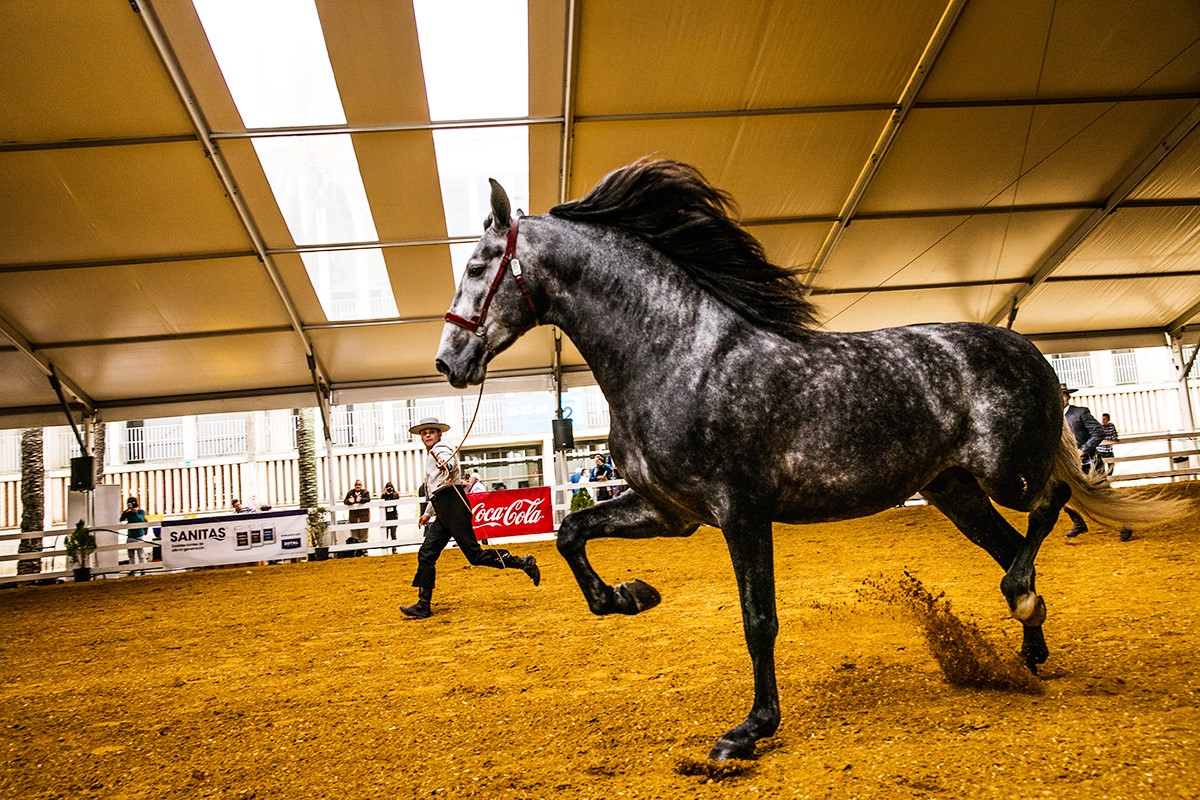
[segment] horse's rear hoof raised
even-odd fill
[[[621,583],[614,587],[617,603],[617,612],[632,615],[654,607],[661,602],[661,596],[652,586],[640,580]]]

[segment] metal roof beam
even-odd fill
[[[820,272],[846,228],[854,218],[857,208],[887,155],[914,104],[921,89],[946,44],[955,25],[966,4],[966,0],[950,0],[932,35],[918,61],[902,93],[897,107],[888,120],[840,211],[838,217],[817,254],[807,276],[810,286]]]
[[[0,334],[9,339],[18,351],[22,353],[35,364],[40,371],[49,379],[55,379],[73,395],[89,414],[95,413],[96,404],[89,395],[80,388],[78,384],[62,373],[48,359],[36,352],[36,348],[5,319],[0,316]]]
[[[814,287],[809,291],[813,296],[824,295],[857,294],[966,288],[985,286],[1028,284],[1031,279],[1026,277],[979,280],[921,284],[902,284],[865,287]],[[1046,283],[1105,282],[1187,277],[1200,277],[1200,269],[1141,273],[1116,273],[1106,274],[1053,276],[1046,279]]]
[[[764,108],[596,114],[579,116],[575,119],[580,123],[656,121],[760,117],[765,116],[788,116],[895,111],[902,109],[900,103],[858,103]],[[1160,102],[1178,100],[1200,100],[1200,92],[1184,92],[1138,95],[1098,95],[1092,96],[946,100],[942,101],[918,101],[911,104],[911,110],[965,109],[1147,102]]]
[[[243,131],[215,131],[211,133],[212,140],[227,140],[288,137],[342,135],[349,134],[356,135],[382,133],[414,132],[505,127],[520,127],[559,124],[563,122],[563,116],[533,117],[485,118],[480,119],[370,125],[337,125],[249,128]]]
[[[423,239],[330,243],[311,245],[301,245],[290,247],[269,248],[265,251],[270,255],[349,251],[447,245],[478,242],[480,236],[470,236],[439,237]]]
[[[1187,322],[1200,313],[1200,301],[1198,301],[1179,314],[1167,324],[1166,329],[1168,334],[1173,338],[1177,338],[1188,327]]]
[[[564,71],[563,76],[563,105],[562,136],[560,148],[560,175],[558,203],[566,202],[572,172],[577,84],[579,32],[578,0],[569,0],[566,17]]]
[[[262,335],[286,333],[294,329],[289,325],[278,325],[249,328],[182,332],[96,339],[55,341],[26,344],[32,352],[92,347],[151,344],[164,342],[187,341],[229,337]],[[429,323],[444,323],[443,316],[399,317],[340,321],[306,324],[304,331],[350,329],[362,329],[374,327]]]
[[[94,260],[0,264],[0,274],[7,273],[34,272],[126,266],[138,266],[152,264],[240,258],[257,258],[257,253],[252,250],[244,251],[228,251],[201,253],[178,254]]]
[[[238,131],[209,131],[209,138],[215,141],[257,138],[434,131],[439,130],[565,124],[570,129],[576,123],[710,119],[895,111],[901,107],[895,103],[859,103],[749,109],[737,109],[573,115],[573,108],[564,116],[487,118],[465,120],[367,125],[338,125],[250,128]],[[945,100],[941,101],[920,101],[912,104],[912,110],[960,109],[1152,102],[1183,100],[1200,100],[1200,92],[1175,92],[1139,95],[1098,95],[1090,96]],[[117,137],[104,137],[22,142],[0,142],[0,153],[132,146],[171,143],[194,143],[200,140],[194,133]],[[574,46],[577,50],[578,30],[575,24]],[[573,51],[568,49],[568,58],[574,58]]]
[[[1200,123],[1200,104],[1197,104],[1170,132],[1155,142],[1152,148],[1124,178],[1106,200],[1102,208],[1096,209],[1067,234],[1060,244],[1039,263],[1031,275],[1028,285],[1022,287],[998,306],[1000,310],[988,320],[988,324],[996,325],[1009,318],[1030,295],[1037,290],[1080,244],[1085,239],[1103,222]]]
[[[134,146],[152,144],[181,143],[195,143],[198,139],[195,133],[121,137],[105,137],[33,142],[0,142],[0,153],[49,151],[58,150]]]

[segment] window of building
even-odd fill
[[[147,421],[137,420],[125,422],[125,438],[123,444],[124,463],[136,463],[174,461],[182,461],[184,452],[182,421],[178,418]]]
[[[234,455],[244,455],[247,451],[247,422],[245,414],[232,413],[197,416],[196,423],[197,455],[201,458],[216,458]]]
[[[1138,383],[1138,377],[1136,360],[1134,351],[1130,349],[1112,351],[1112,357],[1114,373],[1114,381],[1117,385]]]
[[[489,491],[502,486],[509,489],[537,487],[544,485],[542,469],[542,447],[537,445],[532,446],[463,450],[458,454],[463,472],[478,472],[481,480]]]
[[[1072,388],[1089,387],[1094,385],[1092,374],[1091,358],[1089,353],[1071,353],[1067,354],[1056,354],[1049,356],[1049,362],[1057,375],[1060,382]]]

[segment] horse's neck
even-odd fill
[[[557,325],[570,337],[603,387],[608,379],[619,378],[623,384],[636,375],[639,365],[670,357],[678,359],[705,347],[705,341],[717,337],[696,335],[699,328],[719,329],[733,322],[734,313],[692,283],[681,270],[651,248],[641,245],[626,235],[589,225],[553,220],[552,232],[543,249],[545,285],[550,311],[542,321]]]

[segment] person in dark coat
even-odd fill
[[[1079,452],[1082,468],[1085,474],[1095,469],[1101,474],[1106,474],[1103,461],[1098,458],[1096,449],[1100,442],[1105,440],[1105,431],[1087,407],[1072,405],[1070,396],[1078,390],[1069,388],[1064,384],[1060,384],[1064,407],[1064,417],[1065,423],[1074,437]],[[1064,510],[1073,523],[1072,528],[1067,532],[1067,537],[1074,537],[1089,530],[1082,516],[1067,505]],[[1129,541],[1132,537],[1132,530],[1128,527],[1121,527],[1119,533],[1121,541]]]
[[[353,487],[346,495],[343,502],[346,506],[360,505],[365,506],[371,502],[370,492],[364,489],[361,480],[356,480]],[[370,510],[368,506],[361,508],[350,508],[349,513],[349,523],[368,523],[370,518]],[[357,528],[352,531],[352,535],[359,543],[367,541],[367,528]]]
[[[394,487],[393,483],[389,481],[385,485],[384,492],[380,495],[380,499],[387,501],[399,500],[400,496]],[[398,507],[393,505],[384,507],[385,520],[393,521],[398,519]],[[395,540],[396,536],[397,526],[391,525],[386,528],[388,539]]]

